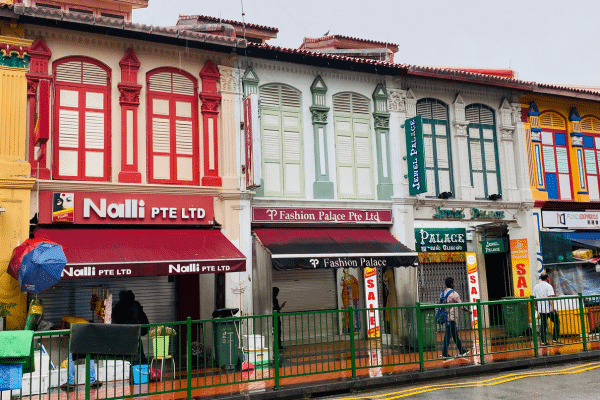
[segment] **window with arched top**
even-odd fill
[[[542,145],[542,152],[544,175],[549,200],[551,199],[569,200],[573,198],[572,193],[571,178],[570,174],[567,129],[565,120],[560,114],[550,111],[540,113],[539,122],[542,131],[541,135]]]
[[[281,84],[268,84],[260,87],[259,92],[260,97],[262,148],[262,176],[265,196],[282,197],[302,197],[304,193],[303,154],[301,115],[301,93],[294,88]]]
[[[337,186],[339,198],[366,199],[375,199],[374,180],[375,174],[374,170],[371,125],[371,111],[369,98],[352,92],[344,92],[333,95],[332,101],[333,109],[334,132],[336,148]]]
[[[74,180],[96,180],[105,181],[110,180],[110,69],[102,63],[94,59],[82,57],[70,57],[53,62],[53,72],[55,89],[53,143],[53,166],[54,178]]]
[[[473,104],[465,107],[465,118],[469,123],[468,130],[469,156],[471,183],[474,190],[475,198],[482,199],[487,199],[489,195],[496,194],[501,194],[500,172],[498,154],[497,140],[494,113],[492,109],[484,105],[478,104]]]
[[[199,185],[199,154],[197,80],[190,75],[174,68],[162,68],[151,71],[147,74],[147,103],[148,183]]]
[[[418,101],[416,106],[417,114],[422,116],[423,120],[423,133],[426,171],[427,179],[427,191],[424,195],[436,197],[443,192],[450,192],[454,195],[454,188],[451,155],[450,133],[448,122],[448,106],[444,103],[436,99],[426,98]]]
[[[581,119],[581,130],[583,134],[584,161],[587,185],[590,201],[600,201],[599,184],[600,175],[599,171],[600,165],[600,119],[589,116]]]

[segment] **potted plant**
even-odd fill
[[[10,303],[0,302],[0,331],[2,331],[6,329],[6,318],[11,315],[9,310],[15,307],[17,303]]]
[[[153,327],[149,330],[149,334],[152,339],[152,341],[154,352],[154,358],[165,358],[169,357],[170,341],[171,337],[177,334],[175,329],[168,326],[161,325]]]

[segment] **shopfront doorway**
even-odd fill
[[[500,252],[498,253],[492,253],[484,255],[487,286],[488,300],[493,301],[501,300],[506,297],[513,296],[512,281],[512,271],[510,265],[509,252]],[[489,309],[489,321],[491,325],[499,325],[503,324],[504,318],[501,305],[492,305]],[[507,244],[509,238],[504,238]]]

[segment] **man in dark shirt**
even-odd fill
[[[279,292],[279,288],[277,287],[273,287],[273,311],[281,312],[286,303],[286,301],[285,301],[280,305],[277,297]],[[284,349],[283,345],[282,336],[282,329],[283,331],[282,321],[281,317],[278,317],[278,323],[279,329],[278,334],[279,332],[278,339],[278,346],[280,350]]]

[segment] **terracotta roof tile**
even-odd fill
[[[398,45],[393,43],[357,38],[348,36],[340,35],[329,35],[324,37],[315,38],[305,37],[304,42],[312,43],[316,43],[324,41],[339,39],[354,41],[358,42],[367,43],[386,46],[391,46],[395,47],[395,51],[398,51]]]
[[[244,23],[237,21],[218,18],[209,16],[199,15],[186,15],[180,14],[179,17],[180,20],[194,20],[201,19],[215,22],[228,24],[236,26],[244,26],[262,30],[270,31],[275,33],[279,32],[279,28],[270,27],[262,25],[248,23]]]

